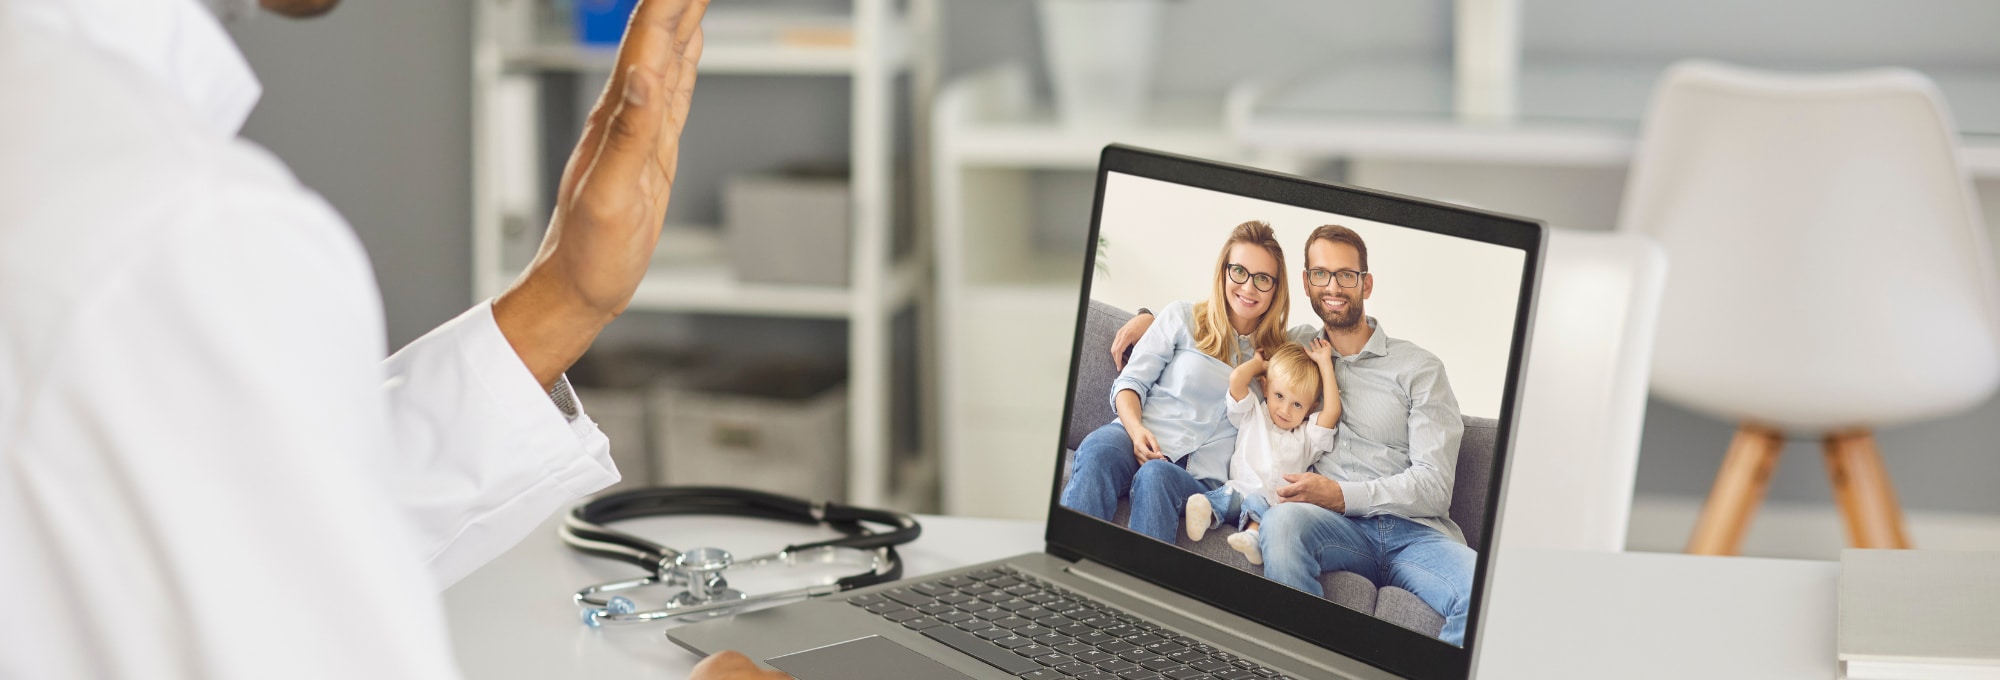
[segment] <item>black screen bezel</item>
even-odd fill
[[[1498,532],[1497,511],[1504,499],[1506,460],[1511,450],[1547,230],[1537,221],[1386,193],[1115,144],[1104,148],[1100,161],[1083,275],[1062,426],[1067,428],[1076,397],[1080,351],[1085,351],[1083,330],[1089,302],[1107,178],[1111,172],[1137,176],[1519,249],[1525,253],[1516,318],[1497,427],[1481,545],[1475,547],[1477,557],[1463,649],[1293,589],[1059,505],[1066,430],[1056,444],[1057,470],[1052,483],[1045,540],[1047,552],[1066,559],[1088,559],[1134,575],[1171,590],[1401,676],[1422,679],[1460,679],[1470,677]]]

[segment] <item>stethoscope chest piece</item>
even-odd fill
[[[735,564],[732,554],[722,549],[709,547],[695,549],[682,553],[673,560],[672,573],[685,579],[686,590],[675,595],[672,601],[679,606],[684,607],[747,599],[747,594],[728,587],[724,571]]]

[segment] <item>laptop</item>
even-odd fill
[[[1019,456],[1054,458],[1044,551],[667,630],[670,640],[700,654],[732,648],[804,680],[863,678],[1193,679],[1198,678],[1469,678],[1476,667],[1499,514],[1532,325],[1545,233],[1536,221],[1115,144],[1102,152],[1090,236],[1077,261],[1083,281],[1060,441]],[[1221,357],[1255,342],[1272,347],[1273,328],[1304,350],[1316,337],[1332,341],[1334,375],[1343,412],[1325,428],[1294,351],[1240,391],[1215,387],[1244,362]],[[1155,318],[1121,369],[1112,367],[1110,337],[1141,307]],[[1113,391],[1140,404],[1139,421],[1162,456],[1140,467]],[[1186,510],[1198,493],[1210,509],[1200,532]]]

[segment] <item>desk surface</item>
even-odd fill
[[[1837,563],[1636,553],[1587,553],[1524,551],[1502,555],[1478,678],[1834,678]],[[444,592],[456,653],[466,677],[602,680],[610,678],[683,678],[698,658],[667,641],[658,623],[588,629],[581,624],[569,594],[580,586],[636,576],[629,567],[571,553],[556,539],[553,520],[515,548]],[[904,551],[910,576],[1040,550],[1042,525],[1034,522],[925,516],[925,536]],[[675,546],[717,545],[747,556],[822,533],[818,529],[731,518],[662,518],[628,523],[632,531]]]

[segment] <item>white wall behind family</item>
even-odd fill
[[[1391,337],[1409,340],[1441,358],[1463,415],[1492,418],[1499,413],[1524,257],[1523,251],[1370,221],[1123,174],[1108,176],[1100,233],[1106,244],[1099,254],[1107,266],[1092,279],[1091,298],[1123,308],[1159,307],[1176,300],[1201,301],[1211,296],[1217,257],[1231,230],[1244,221],[1261,220],[1271,224],[1284,251],[1286,285],[1291,294],[1290,325],[1320,325],[1300,287],[1305,242],[1312,229],[1329,223],[1353,228],[1367,243],[1375,287],[1364,308]]]

